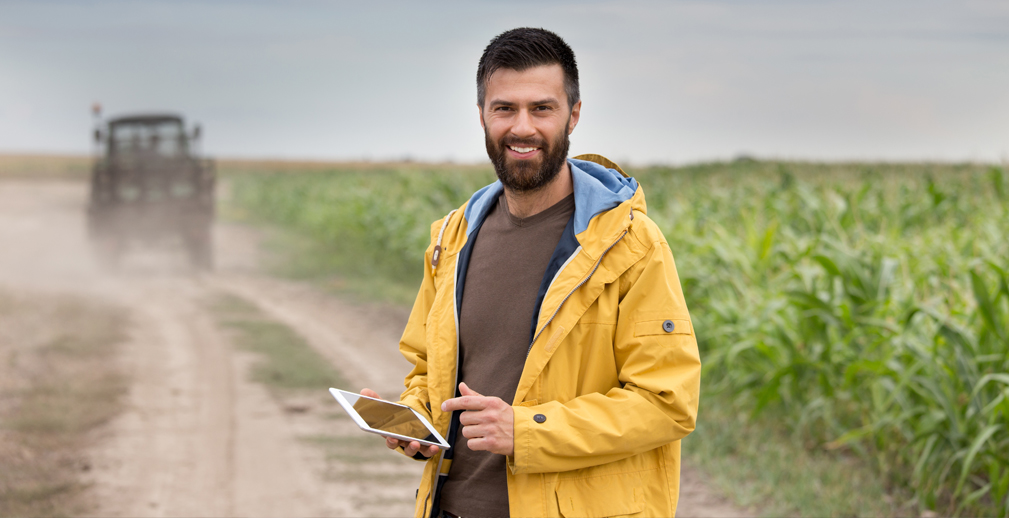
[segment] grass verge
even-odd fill
[[[234,343],[241,348],[257,354],[259,359],[253,366],[250,374],[253,381],[263,383],[287,411],[317,406],[310,400],[317,398],[327,401],[323,408],[332,408],[336,403],[320,389],[327,387],[345,387],[350,386],[338,371],[289,327],[271,320],[256,307],[243,299],[230,294],[216,296],[209,305],[221,324],[234,332]],[[298,440],[321,451],[324,462],[324,476],[327,480],[342,483],[385,485],[389,483],[401,486],[415,478],[416,474],[398,467],[415,461],[389,451],[381,438],[360,431],[341,408],[315,414],[313,426],[306,428],[318,431],[301,436]],[[354,508],[360,510],[365,507],[366,499]]]
[[[282,278],[308,283],[327,293],[358,302],[390,304],[409,309],[414,301],[419,280],[406,280],[385,274],[381,269],[369,264],[350,264],[359,260],[345,249],[315,241],[308,237],[289,230],[260,223],[264,236],[261,246],[265,269],[269,274]]]
[[[704,397],[696,430],[683,441],[684,460],[703,472],[708,483],[742,507],[759,509],[762,516],[807,516],[830,517],[867,516],[918,516],[919,511],[911,494],[889,493],[883,478],[862,459],[803,447],[801,441],[784,426],[767,417],[751,419],[748,412],[734,410],[732,402],[718,395]]]
[[[210,306],[223,326],[235,332],[235,343],[239,347],[259,355],[259,359],[254,365],[251,372],[252,379],[265,385],[278,396],[287,396],[302,391],[313,391],[332,386],[346,386],[345,378],[297,334],[287,326],[269,319],[256,307],[245,300],[230,294],[216,296]]]
[[[473,191],[493,180],[493,170],[484,166],[389,163],[385,164],[329,164],[301,170],[281,167],[248,168],[245,174],[232,173],[229,179],[230,193],[221,211],[228,218],[283,230],[283,237],[272,240],[270,249],[276,254],[282,267],[277,269],[283,276],[307,278],[332,289],[374,301],[382,300],[410,304],[423,275],[423,252],[430,242],[430,225],[466,200]],[[301,209],[309,206],[325,207],[310,214]]]
[[[92,443],[95,430],[119,413],[127,385],[126,377],[116,367],[113,356],[124,337],[126,321],[121,311],[79,299],[49,296],[16,297],[0,291],[0,398],[0,516],[62,516],[87,512],[89,505],[82,492],[86,487],[80,480],[81,473],[92,469],[84,450]]]

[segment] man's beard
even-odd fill
[[[496,174],[504,186],[513,192],[522,193],[534,192],[549,184],[559,173],[567,157],[569,146],[569,138],[566,131],[562,131],[559,137],[552,142],[548,143],[543,140],[525,140],[505,137],[499,142],[492,141],[485,127],[485,141],[487,152],[493,164]],[[508,144],[514,147],[538,147],[542,155],[538,169],[534,160],[512,160],[508,164],[507,149]]]

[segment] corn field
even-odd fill
[[[881,164],[811,164],[744,161],[677,168],[650,168],[633,172],[645,190],[649,216],[660,225],[673,250],[702,351],[704,394],[744,411],[781,420],[804,447],[857,456],[872,464],[890,485],[915,496],[917,507],[951,515],[1009,516],[1009,179],[1002,169],[979,165]],[[489,168],[416,166],[343,168],[326,171],[235,174],[232,178],[234,204],[257,219],[297,231],[362,265],[345,275],[380,274],[406,282],[418,282],[431,223],[466,200],[472,192],[494,179]]]

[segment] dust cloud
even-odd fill
[[[94,433],[87,453],[90,469],[80,476],[91,488],[86,496],[89,514],[108,516],[364,516],[410,516],[420,464],[385,450],[382,440],[364,436],[341,415],[323,386],[318,392],[278,398],[247,375],[256,358],[233,344],[232,336],[211,316],[210,300],[224,293],[245,299],[273,319],[290,327],[343,372],[351,388],[368,385],[390,395],[398,394],[403,366],[395,347],[403,316],[352,306],[312,290],[260,275],[257,232],[237,225],[215,223],[212,230],[216,267],[211,271],[194,266],[183,248],[170,240],[153,246],[130,246],[114,269],[102,264],[88,236],[86,216],[89,185],[81,181],[0,180],[0,290],[36,297],[68,295],[125,311],[129,325],[116,362],[129,381],[123,412]],[[339,458],[345,450],[365,451],[365,458]]]

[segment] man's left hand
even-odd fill
[[[484,451],[509,456],[514,454],[514,413],[513,408],[498,397],[485,397],[469,388],[465,383],[460,383],[459,388],[463,396],[446,400],[442,405],[442,411],[464,410],[460,416],[463,436],[468,439],[467,446],[473,451]]]

